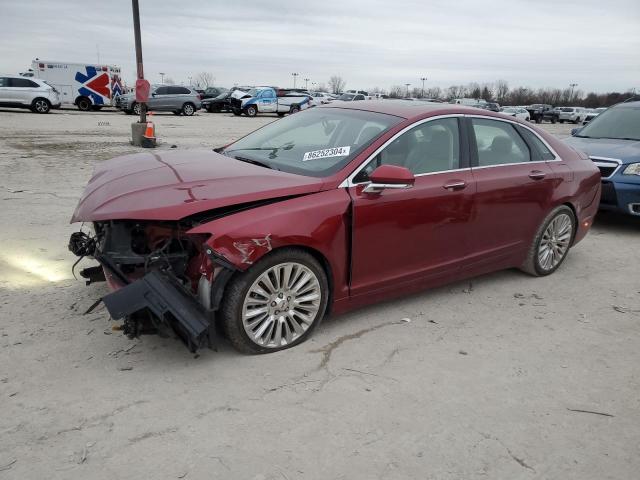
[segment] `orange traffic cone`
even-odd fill
[[[144,137],[147,138],[152,139],[150,138],[155,138],[155,128],[153,122],[147,122],[146,127],[145,134],[144,132]]]
[[[145,132],[142,139],[142,147],[147,148],[154,148],[156,145],[155,128],[154,123],[150,121],[146,123],[146,127]]]

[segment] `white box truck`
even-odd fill
[[[98,110],[105,106],[115,106],[115,98],[123,93],[120,67],[110,65],[61,62],[36,59],[32,62],[31,72],[23,75],[42,79],[59,90],[63,105],[75,105],[82,111]]]

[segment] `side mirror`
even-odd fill
[[[404,167],[389,165],[383,165],[378,167],[369,175],[370,183],[366,185],[362,192],[367,193],[378,193],[386,189],[404,189],[411,188],[415,182],[415,178],[411,171]]]
[[[571,131],[571,136],[574,136],[578,134],[582,129],[583,128],[573,128]]]

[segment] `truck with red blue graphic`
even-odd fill
[[[29,75],[43,80],[56,88],[60,93],[63,105],[75,105],[81,111],[98,110],[106,106],[115,106],[115,99],[123,93],[120,67],[102,64],[73,63],[41,60],[36,58],[32,63],[32,67]]]

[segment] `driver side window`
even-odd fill
[[[369,174],[378,167],[382,165],[394,165],[408,168],[415,175],[439,172],[458,169],[460,165],[460,146],[458,122],[457,118],[446,118],[426,122],[409,130],[394,140],[370,161],[368,165],[359,172],[354,179],[355,184],[368,181]]]

